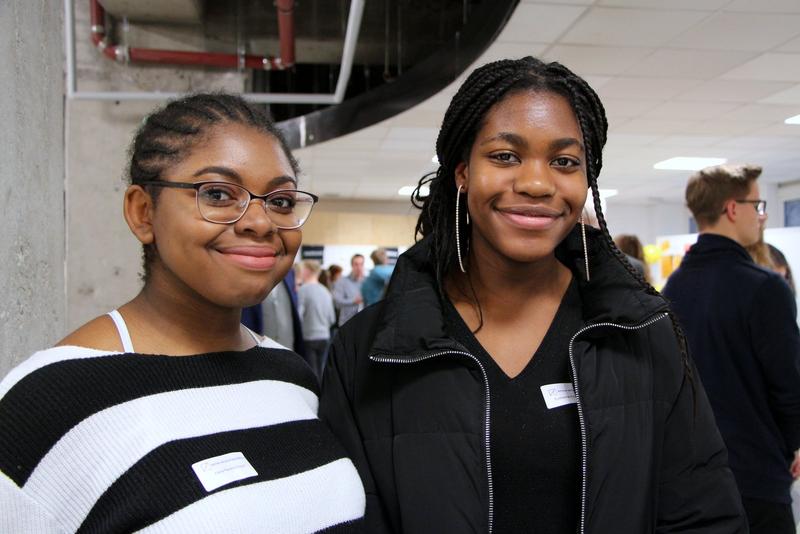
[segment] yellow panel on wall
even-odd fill
[[[303,228],[303,241],[307,243],[335,245],[360,243],[381,246],[409,246],[414,243],[414,231],[417,215],[407,215],[335,212],[318,211],[313,213]]]

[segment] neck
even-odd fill
[[[121,308],[127,320],[140,339],[136,343],[137,351],[152,353],[182,355],[245,349],[253,344],[251,337],[247,336],[241,325],[241,308],[230,308],[217,305],[185,287],[175,287],[181,284],[168,284],[158,275],[150,280],[134,299]]]
[[[737,233],[734,228],[728,225],[722,224],[716,224],[699,230],[699,235],[707,234],[714,235],[718,235],[729,238],[734,241],[743,246],[739,237]]]
[[[522,309],[542,299],[555,298],[560,299],[571,279],[572,273],[551,254],[534,262],[528,263],[518,263],[485,259],[479,262],[475,256],[471,256],[467,274],[451,273],[446,282],[447,293],[453,301],[477,299],[484,311],[499,319],[505,316],[512,317]]]

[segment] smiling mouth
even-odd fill
[[[539,206],[526,206],[522,207],[497,208],[496,211],[508,222],[517,227],[528,230],[542,230],[547,229],[555,225],[556,221],[563,216],[562,212],[547,207]]]
[[[260,270],[258,271],[271,270],[276,264],[278,259],[278,255],[274,250],[258,247],[234,247],[229,249],[217,250],[225,259],[239,266],[249,270]]]

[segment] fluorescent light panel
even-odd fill
[[[800,114],[792,117],[787,118],[784,122],[786,123],[784,124],[796,125],[800,125]]]
[[[724,158],[702,157],[676,157],[661,161],[653,165],[653,169],[664,170],[699,170],[710,166],[719,165],[724,163],[728,160]]]
[[[401,187],[398,191],[399,196],[409,197],[413,193],[417,186],[410,185]],[[423,186],[420,191],[422,196],[427,196],[429,193],[429,186]]]

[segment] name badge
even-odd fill
[[[572,383],[557,383],[540,386],[544,400],[548,409],[552,409],[558,407],[569,404],[573,404],[577,403],[577,399],[573,387]]]
[[[203,460],[192,465],[192,468],[204,488],[209,492],[229,483],[258,475],[258,474],[241,452],[233,452]]]

